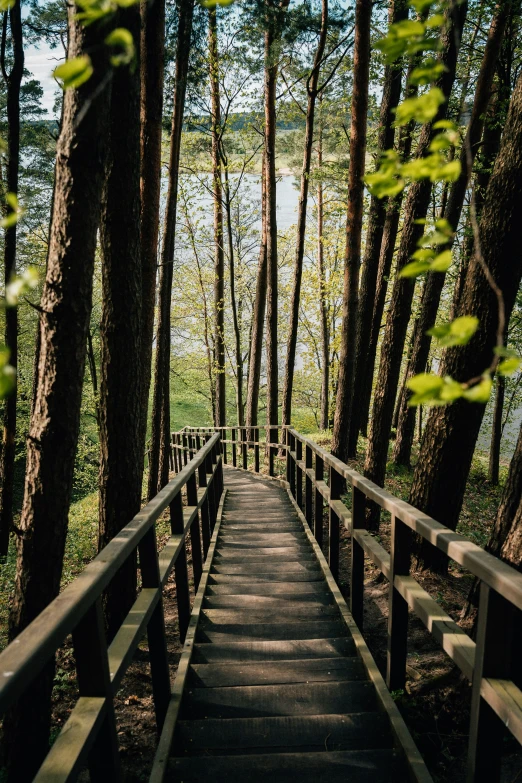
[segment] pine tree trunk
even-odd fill
[[[20,89],[24,66],[24,55],[20,0],[9,10],[12,54],[12,67],[7,77],[7,111],[8,135],[6,191],[18,195],[19,160],[20,152]],[[7,555],[9,536],[13,520],[13,501],[17,414],[17,392],[16,386],[5,402],[3,437],[0,465],[0,557]],[[10,351],[10,365],[17,368],[18,341],[18,320],[16,306],[5,310],[5,342]],[[16,224],[5,229],[4,248],[4,269],[6,286],[16,271],[17,229]]]
[[[423,232],[423,226],[417,222],[425,219],[431,199],[432,184],[429,179],[411,183],[405,202],[401,241],[397,257],[397,276],[394,284],[381,351],[381,358],[374,398],[370,433],[364,470],[365,476],[383,487],[385,476],[389,438],[405,340],[410,317],[415,284],[411,279],[398,277],[398,273],[409,261]],[[442,61],[447,69],[437,84],[445,96],[450,96],[455,78],[459,44],[467,11],[467,3],[465,2],[453,9],[451,20],[444,35]],[[432,123],[427,123],[422,128],[417,151],[417,157],[425,157],[434,134],[433,125],[446,116],[447,102],[440,107]],[[368,523],[369,529],[378,529],[380,514],[379,507],[373,503],[369,507]]]
[[[267,231],[266,208],[266,155],[263,150],[262,159],[261,184],[261,239],[259,259],[256,282],[256,289],[252,319],[247,393],[246,416],[247,427],[257,426],[258,420],[258,413],[260,378],[265,314],[267,289]],[[252,431],[248,436],[250,440],[255,440],[254,434]]]
[[[225,343],[224,326],[225,303],[224,298],[224,246],[222,180],[220,152],[221,122],[219,75],[219,63],[216,8],[209,8],[209,64],[211,99],[213,190],[214,218],[214,312],[215,378],[216,382],[215,405],[215,426],[225,426],[226,422]]]
[[[155,364],[148,485],[148,496],[150,500],[168,481],[170,445],[170,350],[171,328],[171,305],[179,168],[179,161],[192,26],[194,0],[181,0],[179,9],[178,36],[176,52],[175,79],[169,165],[169,180],[166,204],[164,233],[160,264],[158,321],[157,326]]]
[[[357,327],[355,353],[354,377],[358,380],[365,377],[368,357],[368,339],[371,329],[383,235],[386,221],[387,207],[387,199],[379,199],[373,196],[371,200],[361,278],[357,318]],[[401,65],[394,64],[385,66],[383,92],[381,103],[376,157],[378,166],[380,155],[385,151],[393,147],[395,134],[393,109],[399,104],[403,70]],[[350,457],[355,456],[361,421],[362,407],[358,404],[353,406],[349,432],[348,451]],[[407,17],[408,9],[405,0],[391,0],[389,12],[389,24],[395,24]]]
[[[142,365],[142,442],[145,443],[151,379],[151,370],[158,250],[160,211],[162,137],[165,25],[165,0],[141,0],[141,18],[142,22],[141,37],[141,217],[142,297],[142,345],[141,349]]]
[[[142,422],[142,302],[143,296],[140,221],[141,206],[140,189],[140,68],[117,68],[114,73],[110,113],[110,135],[107,180],[105,186],[101,224],[102,274],[103,297],[101,323],[100,446],[99,550],[103,549],[138,512],[141,504],[144,444]],[[134,601],[136,593],[136,563],[132,557],[122,567],[105,592],[104,605],[109,641],[113,638]],[[135,5],[119,12],[116,25],[128,29],[136,41],[140,31],[140,7]]]
[[[324,259],[324,244],[323,230],[324,218],[323,185],[320,179],[317,190],[317,232],[318,238],[317,255],[319,290],[319,304],[321,339],[321,387],[320,410],[320,428],[324,431],[329,430],[329,386],[330,360],[327,295],[326,290],[326,277]],[[322,126],[320,122],[318,138],[318,157],[317,164],[320,173],[322,162]]]
[[[492,21],[478,78],[470,121],[460,156],[461,173],[450,189],[444,217],[456,231],[459,223],[470,178],[472,166],[478,151],[484,128],[484,121],[491,98],[491,92],[502,42],[511,9],[511,2],[505,2],[498,5]],[[431,346],[431,337],[426,333],[435,323],[446,274],[438,273],[428,275],[419,318],[419,324],[409,368],[408,378],[424,371]],[[408,407],[409,393],[402,398],[393,458],[396,464],[409,467],[415,427],[415,410]],[[447,249],[451,249],[453,242],[447,244]]]
[[[346,230],[346,243],[344,271],[342,325],[337,394],[331,448],[332,453],[344,462],[349,458],[349,432],[354,402],[356,329],[359,294],[359,276],[361,260],[361,242],[364,200],[364,186],[363,179],[365,167],[369,72],[370,60],[370,34],[372,5],[364,0],[357,0],[355,14],[354,68],[351,111],[350,154],[348,182],[348,200]]]
[[[55,195],[51,225],[46,277],[41,301],[40,330],[41,345],[36,396],[29,429],[24,499],[17,543],[17,562],[14,595],[9,622],[9,639],[13,639],[56,597],[59,591],[72,486],[73,471],[80,421],[80,409],[89,322],[92,304],[92,284],[105,164],[110,82],[107,78],[109,66],[104,40],[107,30],[96,25],[84,28],[75,19],[76,7],[68,8],[69,22],[69,57],[75,57],[89,51],[94,69],[93,77],[85,84],[65,93],[62,130],[58,141]],[[32,779],[48,749],[51,692],[54,668],[51,664],[32,686],[30,695],[21,699],[4,722],[4,737],[8,754],[8,781],[23,783]],[[28,754],[27,737],[31,739],[31,750]]]
[[[496,486],[499,482],[499,473],[500,451],[502,432],[502,420],[505,391],[505,381],[503,376],[498,376],[497,380],[492,429],[489,462],[488,476],[491,484]]]
[[[432,410],[428,419],[410,494],[410,502],[452,529],[456,528],[475,446],[485,409],[485,405],[459,401],[449,406]],[[480,226],[482,251],[486,264],[503,294],[507,325],[522,275],[522,236],[519,230],[522,213],[522,193],[519,186],[522,173],[522,77],[519,77],[512,98],[499,152],[485,197]],[[466,346],[446,350],[439,373],[464,381],[481,375],[491,362],[498,325],[498,307],[496,298],[477,261],[473,257],[469,267],[458,311],[459,315],[472,314],[479,318],[479,330]],[[418,563],[420,568],[432,568],[443,571],[446,566],[446,558],[423,541],[418,550]]]
[[[282,403],[282,425],[291,425],[292,397],[298,330],[301,284],[305,242],[308,195],[313,142],[315,110],[320,72],[326,41],[328,29],[328,0],[322,0],[321,27],[312,70],[307,83],[307,91],[308,95],[305,125],[305,137],[298,209],[296,247],[293,277],[293,287],[290,308],[290,320],[287,347]]]
[[[231,309],[233,318],[234,340],[236,372],[236,401],[237,423],[241,428],[244,424],[243,391],[243,359],[241,347],[241,336],[240,323],[238,315],[238,306],[236,298],[235,279],[235,256],[233,239],[231,205],[230,185],[228,174],[228,161],[224,160],[225,179],[224,192],[225,196],[224,201],[226,215],[228,244]]]

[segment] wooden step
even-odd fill
[[[299,560],[293,561],[274,562],[272,559],[267,561],[242,563],[228,563],[228,561],[221,561],[211,566],[210,574],[245,574],[252,576],[262,574],[284,574],[288,575],[301,574],[309,574],[318,573],[322,576],[322,572],[317,562],[309,561],[299,562]]]
[[[265,573],[250,573],[251,569],[248,569],[247,575],[239,573],[232,574],[214,573],[209,574],[208,584],[237,584],[246,582],[252,585],[257,582],[280,582],[285,584],[290,587],[297,582],[311,582],[315,581],[320,582],[324,585],[324,576],[322,571],[294,572],[291,575],[291,582],[289,582],[288,571]]]
[[[336,715],[287,716],[272,717],[215,719],[180,721],[178,725],[176,746],[189,755],[210,754],[235,754],[304,750],[311,752],[350,750],[392,747],[392,739],[387,716],[381,712],[364,712]]]
[[[315,620],[307,622],[251,623],[240,624],[224,623],[211,623],[199,626],[196,635],[196,642],[209,642],[217,644],[233,641],[251,641],[264,639],[274,641],[319,639],[349,635],[345,625],[341,621],[329,620]]]
[[[335,637],[316,639],[283,640],[277,641],[268,640],[225,642],[217,646],[210,643],[200,643],[193,646],[192,664],[203,663],[214,663],[260,661],[277,661],[302,659],[342,657],[355,655],[355,644],[350,636]]]
[[[334,682],[360,680],[365,680],[367,676],[361,660],[355,657],[345,657],[288,660],[286,661],[252,662],[213,664],[195,664],[190,667],[189,683],[196,687],[212,687],[319,682]]]
[[[348,707],[352,712],[375,711],[377,707],[374,687],[370,682],[343,681],[339,682],[315,682],[307,683],[203,688],[189,687],[185,691],[182,707],[182,719],[257,717],[285,715],[345,714]]]
[[[225,608],[238,609],[243,607],[252,609],[265,608],[278,612],[284,612],[291,608],[295,608],[301,611],[327,606],[335,606],[332,594],[325,593],[323,594],[300,594],[292,598],[286,598],[284,594],[263,596],[257,595],[206,595],[203,599],[203,608]]]
[[[293,560],[306,562],[311,561],[317,562],[315,556],[309,548],[302,549],[286,547],[284,548],[263,548],[236,550],[231,550],[227,548],[221,549],[216,551],[213,563],[255,561],[264,562],[269,562],[274,560],[289,561]]]
[[[244,596],[251,595],[289,597],[287,598],[299,597],[299,601],[305,597],[332,596],[331,592],[323,581],[303,582],[295,581],[291,583],[285,582],[260,582],[252,583],[247,580],[241,579],[233,582],[221,583],[208,581],[206,596],[225,595],[240,595]]]
[[[334,605],[320,605],[315,607],[305,606],[294,607],[290,605],[280,609],[276,614],[273,608],[253,607],[244,607],[204,608],[201,613],[200,621],[203,626],[222,624],[235,624],[248,625],[253,623],[288,622],[286,621],[297,622],[336,618],[340,619],[339,609]]]
[[[195,783],[211,780],[215,783],[256,783],[260,781],[274,783],[285,783],[298,779],[300,783],[366,783],[404,783],[408,778],[401,759],[397,752],[388,749],[382,750],[320,752],[314,753],[284,753],[226,756],[200,756],[171,759],[167,780]]]

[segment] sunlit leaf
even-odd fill
[[[105,43],[115,51],[110,57],[110,61],[113,67],[117,67],[127,65],[132,62],[135,56],[135,48],[132,35],[128,29],[124,28],[116,28],[105,38]]]
[[[448,347],[467,344],[478,328],[479,324],[479,320],[474,316],[462,316],[455,319],[451,323],[437,325],[426,332],[426,334],[436,337],[439,341],[441,346]]]
[[[464,391],[462,396],[470,402],[483,403],[487,403],[491,394],[492,386],[492,379],[489,374],[485,374],[479,383]]]
[[[77,88],[86,82],[92,75],[93,69],[90,57],[86,54],[68,60],[64,63],[58,66],[54,71],[53,76],[61,82],[62,89],[66,89]]]
[[[414,261],[405,265],[399,274],[399,277],[404,278],[412,278],[429,271],[430,266],[429,262],[418,261]]]
[[[435,272],[439,272],[443,273],[447,271],[451,265],[452,261],[452,253],[449,249],[442,252],[435,257],[431,263],[430,267],[430,271]]]
[[[514,356],[509,358],[504,359],[498,366],[497,370],[500,375],[505,376],[509,376],[517,372],[520,367],[522,363],[522,358],[518,356]]]
[[[38,284],[39,276],[36,267],[29,267],[19,275],[13,277],[6,287],[5,292],[6,305],[12,307],[17,305],[20,298],[26,294]]]
[[[413,120],[419,123],[423,123],[430,122],[436,115],[440,106],[444,103],[446,99],[441,89],[437,87],[433,87],[426,93],[420,96],[409,98],[402,102],[397,108],[395,114],[396,117],[395,124],[401,126],[406,124]]]
[[[442,378],[436,375],[428,373],[421,373],[407,380],[406,385],[413,393],[412,397],[407,401],[410,406],[414,406],[425,403],[438,398],[444,382]]]

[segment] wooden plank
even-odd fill
[[[198,644],[194,645],[193,663],[216,663],[248,661],[269,661],[294,660],[306,658],[326,658],[350,656],[354,655],[355,647],[352,639],[348,636],[340,637],[298,640],[266,641],[259,640],[255,641],[225,642],[217,648],[211,644]]]
[[[108,651],[109,669],[113,693],[117,691],[128,666],[140,641],[143,637],[148,623],[154,609],[158,603],[160,594],[158,588],[145,588],[141,591],[123,623],[113,640]]]
[[[301,573],[297,572],[292,574],[292,582],[289,583],[286,573],[261,573],[251,574],[248,578],[243,574],[212,574],[209,579],[209,584],[242,583],[248,582],[252,584],[258,582],[282,582],[287,585],[301,581],[305,582],[312,581],[322,581],[322,576],[320,572],[309,571]]]
[[[283,594],[261,595],[252,594],[234,595],[210,595],[206,594],[203,604],[204,608],[212,608],[229,607],[234,608],[263,606],[278,612],[282,612],[286,611],[288,607],[310,608],[335,605],[332,597],[328,592],[322,593],[296,594],[290,598]]]
[[[334,682],[360,680],[366,679],[366,673],[361,661],[357,657],[345,658],[305,659],[264,662],[245,662],[237,664],[195,664],[191,666],[189,683],[195,687],[221,687],[225,686],[290,684],[316,682]]]
[[[229,583],[208,584],[206,594],[210,596],[215,595],[283,595],[287,597],[296,596],[302,597],[308,595],[329,595],[329,591],[325,587],[324,582],[321,580],[314,582],[264,582],[252,583],[242,580]]]
[[[283,621],[279,623],[229,624],[220,624],[206,625],[199,628],[196,638],[196,642],[211,642],[215,644],[229,642],[235,639],[245,641],[263,639],[274,641],[282,640],[317,639],[347,635],[348,631],[342,623],[329,620],[317,620],[308,622]]]
[[[351,529],[351,512],[348,510],[343,501],[333,499],[329,501],[329,506],[334,512],[337,516],[345,528],[349,530]]]
[[[482,696],[489,705],[515,738],[522,744],[522,692],[511,680],[488,678],[484,678],[481,683],[480,691]]]
[[[271,560],[267,562],[250,562],[242,564],[231,564],[221,561],[211,567],[211,575],[238,575],[245,574],[251,577],[268,574],[287,575],[292,575],[296,574],[305,575],[312,575],[315,573],[320,573],[316,562],[311,561],[299,562],[301,561],[291,562],[275,562]]]
[[[237,623],[244,624],[248,623],[271,622],[278,616],[286,617],[293,622],[298,622],[319,619],[339,618],[337,606],[331,605],[320,605],[316,607],[312,607],[308,604],[301,605],[296,607],[288,603],[281,611],[282,615],[274,615],[273,607],[262,607],[250,605],[230,608],[204,608],[202,618],[202,624],[209,623]]]

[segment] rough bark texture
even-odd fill
[[[366,236],[365,250],[362,268],[357,317],[357,326],[354,368],[354,377],[359,379],[365,376],[368,354],[368,344],[374,307],[379,264],[387,209],[387,199],[380,199],[372,196],[370,206]],[[385,66],[382,101],[381,102],[376,158],[378,167],[380,162],[379,158],[384,151],[393,148],[395,134],[393,109],[399,104],[403,70],[400,63]],[[348,456],[355,456],[361,418],[361,406],[353,405],[348,440]],[[406,18],[408,11],[406,0],[393,0],[390,5],[389,18],[390,24],[394,24]]]
[[[344,272],[342,327],[337,394],[331,449],[333,454],[345,462],[349,455],[349,431],[353,405],[357,313],[359,296],[359,276],[361,260],[361,240],[363,219],[364,191],[363,179],[365,168],[367,118],[368,110],[368,91],[370,56],[370,34],[372,5],[364,0],[357,0],[355,14],[354,70],[351,109],[350,153],[348,183],[348,199]]]
[[[230,295],[234,334],[234,345],[236,372],[236,401],[237,423],[240,427],[244,425],[243,388],[243,358],[241,346],[241,301],[238,302],[236,295],[235,264],[235,254],[233,238],[230,184],[228,174],[228,159],[224,164],[224,202],[226,218],[228,246],[229,274]]]
[[[140,68],[117,68],[114,73],[110,112],[110,136],[108,162],[101,223],[102,275],[103,297],[101,322],[100,446],[99,549],[103,548],[130,521],[140,508],[143,469],[141,356],[142,274],[140,228]],[[105,592],[104,605],[109,640],[113,638],[135,599],[136,587],[136,567],[132,557],[120,570]],[[135,40],[139,36],[140,24],[139,6],[135,5],[119,12],[116,24],[130,30]]]
[[[299,317],[300,297],[305,241],[308,195],[313,142],[315,112],[321,64],[325,48],[328,29],[328,0],[322,0],[321,27],[313,65],[307,84],[308,93],[305,126],[305,138],[298,207],[297,230],[292,296],[290,307],[290,319],[285,366],[285,371],[282,401],[282,425],[291,425],[292,397]]]
[[[407,278],[401,278],[397,275],[393,289],[381,351],[381,357],[374,399],[370,432],[364,471],[365,475],[380,486],[384,484],[389,438],[404,346],[411,310],[415,282]],[[405,202],[401,241],[397,257],[397,273],[407,264],[423,232],[423,226],[416,221],[425,219],[430,202],[432,187],[430,179],[411,183]],[[467,2],[455,7],[445,33],[441,58],[447,69],[439,81],[439,86],[445,96],[450,96],[455,76],[459,45],[467,10]],[[433,124],[445,117],[447,109],[447,101],[440,108],[432,123],[425,124],[421,131],[416,157],[425,157],[434,134]],[[379,528],[379,507],[372,503],[368,514],[368,524],[371,529]]]
[[[504,2],[498,5],[492,21],[477,82],[472,112],[465,139],[460,156],[461,173],[450,189],[446,206],[443,216],[456,231],[459,223],[474,160],[478,152],[486,115],[502,41],[511,11],[511,2]],[[407,378],[424,371],[431,346],[431,337],[426,333],[435,323],[446,274],[438,273],[430,273],[427,278],[412,355],[409,365]],[[415,427],[415,409],[408,406],[409,393],[402,396],[393,458],[396,464],[409,467]],[[451,249],[453,242],[449,242],[446,249]]]
[[[496,556],[504,558],[504,547],[509,551],[516,536],[519,539],[517,565],[520,569],[520,528],[521,524],[520,505],[522,501],[522,426],[517,440],[516,448],[511,461],[507,480],[505,485],[495,521],[487,547],[487,550]]]
[[[211,98],[211,120],[214,218],[214,332],[216,393],[215,394],[215,426],[226,426],[225,346],[224,323],[225,302],[224,297],[224,249],[222,181],[220,151],[221,123],[217,26],[216,8],[210,8],[209,13],[209,67]]]
[[[163,100],[165,31],[165,0],[141,0],[141,183],[141,247],[142,269],[142,343],[141,347],[142,377],[142,439],[145,444],[150,386],[157,267],[160,212],[162,124]]]
[[[96,25],[83,28],[73,19],[77,10],[72,5],[69,9],[69,56],[74,57],[88,50],[94,65],[94,74],[86,84],[65,94],[62,130],[57,145],[56,182],[46,277],[41,301],[39,362],[37,391],[29,431],[24,499],[17,544],[17,567],[14,596],[9,625],[9,636],[11,640],[31,622],[58,594],[60,583],[80,417],[81,392],[84,373],[88,328],[92,302],[92,283],[105,163],[109,98],[107,50],[103,45],[107,30]],[[51,692],[53,672],[52,665],[35,682],[28,697],[21,700],[4,723],[9,759],[9,781],[23,783],[32,779],[48,749]],[[31,753],[27,752],[27,736],[31,737]]]
[[[505,381],[503,376],[498,376],[497,380],[495,400],[492,427],[488,472],[489,481],[493,485],[498,485],[499,481],[499,471],[500,451],[502,432],[502,420],[505,392]]]
[[[20,147],[20,88],[24,66],[24,55],[20,0],[9,10],[13,63],[6,80],[8,135],[6,190],[10,193],[18,194],[19,159]],[[17,396],[16,387],[5,402],[3,437],[0,467],[1,486],[0,497],[0,557],[7,555],[10,532],[13,520],[13,505],[15,450],[17,415]],[[17,364],[18,332],[17,308],[8,308],[5,313],[5,342],[10,351],[10,364],[16,368]],[[15,225],[6,229],[4,241],[4,268],[6,285],[16,272],[16,253],[17,229]]]
[[[249,428],[258,424],[258,411],[262,353],[267,287],[267,232],[266,209],[266,155],[263,151],[262,160],[261,189],[261,239],[259,260],[256,281],[256,289],[252,323],[247,392],[246,417],[246,423]],[[253,433],[248,438],[254,440]]]
[[[324,261],[323,226],[324,218],[323,185],[320,179],[317,189],[317,234],[318,238],[317,255],[319,290],[319,305],[321,340],[321,379],[320,424],[321,430],[325,431],[329,429],[330,423],[329,400],[330,366],[328,308],[326,293],[326,277]],[[322,147],[322,127],[320,122],[318,136],[317,165],[319,170],[321,169],[323,152]]]
[[[432,410],[428,419],[410,494],[411,503],[454,530],[457,524],[472,458],[485,407],[481,404],[459,401],[449,406]],[[519,77],[513,95],[500,149],[487,191],[480,224],[480,233],[483,256],[497,284],[503,292],[507,323],[511,313],[522,274],[522,236],[519,229],[522,216],[522,194],[519,186],[522,173],[522,78]],[[439,374],[448,375],[465,382],[484,372],[491,362],[498,324],[498,308],[496,298],[477,261],[472,258],[457,315],[473,314],[479,318],[480,328],[467,346],[446,350]],[[420,547],[418,558],[420,567],[444,568],[445,560],[427,544]]]
[[[170,443],[170,357],[171,305],[179,168],[179,160],[191,36],[194,0],[181,0],[179,9],[178,34],[176,53],[175,80],[169,164],[169,180],[166,205],[163,242],[160,261],[159,300],[155,361],[148,485],[148,498],[152,498],[168,482]]]

